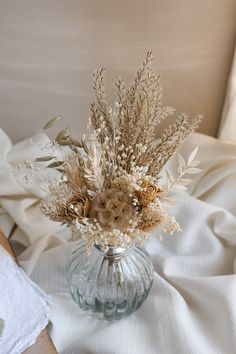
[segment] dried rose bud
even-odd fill
[[[147,181],[144,181],[141,186],[143,190],[139,190],[135,191],[135,194],[138,199],[141,206],[141,207],[145,207],[149,205],[150,203],[154,202],[157,197],[159,197],[162,192],[162,191],[160,188],[153,184]]]
[[[87,216],[88,216],[90,209],[90,204],[91,204],[89,199],[86,195],[79,193],[77,193],[76,196],[75,196],[69,200],[66,206],[65,213],[65,217],[69,220],[67,221],[71,221],[74,219],[81,219]]]

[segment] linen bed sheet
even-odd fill
[[[17,257],[22,267],[45,292],[51,295],[50,334],[59,353],[64,354],[204,354],[234,354],[236,350],[236,184],[236,144],[225,143],[209,136],[195,134],[186,142],[181,150],[182,155],[187,157],[194,147],[199,144],[199,157],[203,172],[195,176],[189,192],[178,192],[179,205],[173,211],[184,231],[172,236],[164,236],[162,241],[154,234],[146,246],[151,255],[155,271],[153,287],[147,300],[139,310],[126,319],[115,322],[100,321],[86,315],[78,308],[69,295],[66,282],[66,264],[73,242],[69,242],[67,232],[57,224],[49,221],[40,214],[39,203],[42,192],[37,185],[24,184],[18,175],[9,177],[7,173],[10,166],[17,166],[20,160],[30,159],[46,154],[48,138],[42,134],[33,137],[33,145],[30,139],[13,146],[5,133],[0,130],[0,204],[2,208],[0,214],[0,226],[8,235],[14,221],[19,227],[11,239],[24,251]],[[170,163],[170,169],[175,164],[174,160]]]

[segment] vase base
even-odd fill
[[[89,315],[96,317],[97,319],[110,321],[122,319],[130,315],[141,307],[144,302],[147,298],[152,285],[150,282],[150,287],[140,296],[134,297],[130,304],[126,299],[121,302],[109,301],[102,301],[96,297],[91,303],[86,298],[85,302],[83,296],[78,291],[74,292],[70,291],[71,296],[75,302],[79,305],[80,309],[87,313]]]

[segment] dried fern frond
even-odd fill
[[[94,143],[90,143],[88,146],[88,153],[87,157],[84,162],[83,168],[84,174],[84,180],[86,185],[89,191],[96,192],[101,190],[103,186],[104,178],[102,173],[101,158],[102,154],[101,150],[98,145]]]
[[[102,117],[104,124],[104,129],[99,132],[99,136],[101,141],[105,140],[104,139],[104,136],[108,134],[110,136],[112,136],[113,132],[113,130],[111,122],[109,115],[109,111],[105,93],[104,76],[105,68],[101,68],[94,71],[94,82],[93,87],[96,100],[91,106],[92,115],[91,116],[91,120],[92,126],[97,130],[100,126],[100,121],[101,117]]]
[[[174,109],[171,107],[162,107],[161,101],[162,95],[162,88],[160,84],[160,76],[151,70],[152,52],[148,52],[142,65],[138,70],[133,84],[129,89],[125,89],[125,85],[119,77],[116,82],[118,106],[119,107],[118,118],[120,126],[119,128],[121,137],[118,145],[131,146],[134,153],[138,153],[137,148],[136,147],[140,144],[147,145],[151,143],[154,138],[155,126],[158,124],[168,116],[174,114]],[[129,173],[131,166],[131,154],[127,154],[126,169]]]
[[[134,80],[134,84],[121,96],[120,104],[122,108],[121,110],[122,116],[120,119],[120,128],[122,139],[122,144],[129,146],[134,146],[136,142],[137,137],[142,130],[143,126],[147,124],[147,114],[150,119],[152,117],[146,112],[151,109],[149,100],[153,100],[153,96],[159,95],[159,90],[158,83],[159,79],[157,75],[151,71],[152,52],[148,52],[145,59],[140,67],[137,72]]]
[[[192,121],[189,122],[189,118],[187,114],[182,114],[177,118],[176,122],[171,125],[166,129],[164,131],[161,136],[160,142],[157,147],[152,147],[148,148],[146,152],[142,155],[139,161],[140,164],[147,164],[149,167],[147,172],[153,176],[157,177],[166,163],[173,155],[186,138],[193,132],[197,129],[202,119],[202,115],[198,115],[194,117]]]
[[[171,125],[162,133],[160,144],[154,148],[149,145],[154,141],[155,126],[170,115],[173,115],[174,110],[171,106],[163,107],[161,102],[162,94],[162,88],[160,84],[160,76],[151,70],[152,57],[152,52],[149,51],[137,72],[133,83],[129,88],[125,88],[124,82],[118,77],[115,83],[117,91],[117,106],[115,119],[111,109],[109,109],[106,101],[104,85],[104,69],[98,69],[94,75],[94,90],[96,99],[95,103],[91,105],[91,119],[92,125],[96,132],[99,141],[103,144],[107,136],[108,138],[107,143],[108,147],[107,150],[119,150],[123,146],[131,148],[125,154],[126,162],[122,165],[118,160],[118,168],[122,168],[130,174],[132,163],[132,155],[139,155],[135,162],[139,165],[148,165],[148,171],[152,176],[158,175],[165,164],[171,157],[183,141],[190,133],[196,129],[199,123],[199,115],[190,122],[188,116],[183,114],[178,117],[175,123]],[[146,151],[140,154],[140,145],[147,147]],[[109,159],[108,152],[104,154],[104,158]]]
[[[115,84],[116,89],[117,93],[117,102],[120,108],[122,106],[122,102],[124,101],[126,93],[125,85],[123,80],[119,77],[116,77]]]

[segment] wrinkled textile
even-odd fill
[[[4,327],[4,325],[5,321],[1,318],[0,319],[0,337],[1,337]]]
[[[235,135],[236,129],[236,49],[235,51],[234,58],[233,60],[231,72],[229,78],[226,96],[221,121],[219,132],[219,138],[223,140],[227,140],[229,141],[236,142],[236,133]]]
[[[16,264],[14,260],[5,251],[5,256],[0,258],[0,315],[4,320],[4,328],[1,336],[0,337],[0,354],[20,354],[36,341],[37,338],[41,332],[46,326],[48,322],[48,312],[49,314],[48,298],[40,288],[34,283],[27,276]],[[0,245],[0,255],[2,250]]]
[[[174,354],[178,353],[185,354],[234,354],[236,350],[236,260],[236,144],[225,143],[204,135],[196,134],[184,144],[181,153],[186,158],[194,147],[199,144],[199,157],[203,173],[196,175],[188,193],[178,191],[179,204],[173,211],[184,231],[173,236],[164,235],[160,242],[157,231],[146,245],[151,255],[155,270],[154,281],[149,297],[139,310],[126,319],[115,322],[100,321],[86,315],[78,308],[69,295],[66,280],[66,262],[73,244],[63,237],[64,230],[40,215],[38,204],[40,193],[36,188],[18,181],[18,176],[8,178],[3,174],[0,178],[0,203],[3,209],[0,218],[0,224],[6,232],[10,230],[12,218],[21,228],[13,235],[13,241],[27,248],[18,257],[23,268],[40,287],[52,297],[50,320],[51,320],[50,333],[59,353],[68,354]],[[1,131],[1,163],[5,171],[9,164],[16,165],[20,159],[30,159],[43,153],[37,150],[36,145],[26,141],[12,148],[9,139]],[[38,135],[32,140],[43,145],[49,141],[44,135]],[[172,160],[170,168],[176,163]]]

